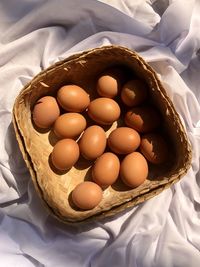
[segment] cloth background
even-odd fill
[[[200,30],[200,0],[195,0],[120,0],[107,1],[87,0],[83,1],[79,0],[0,0],[0,7],[0,191],[0,267],[7,267],[52,267],[99,267],[103,266],[128,267],[200,267],[200,174],[199,169],[200,147]],[[36,194],[27,169],[20,153],[11,121],[12,107],[16,97],[24,85],[29,81],[39,72],[57,61],[77,52],[109,44],[115,44],[122,45],[135,50],[151,64],[158,73],[184,124],[193,149],[193,158],[191,168],[181,181],[159,195],[108,220],[102,220],[85,227],[74,227],[63,225],[51,217],[41,204],[40,200]]]

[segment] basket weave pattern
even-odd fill
[[[72,56],[55,64],[37,75],[32,81],[23,88],[15,102],[13,110],[13,122],[17,139],[25,161],[29,170],[36,189],[41,198],[52,214],[65,223],[81,222],[114,215],[121,211],[144,201],[158,194],[179,180],[187,171],[190,166],[191,160],[191,147],[179,117],[171,101],[153,69],[135,52],[123,47],[115,46],[106,46],[108,47],[97,48],[78,54]],[[90,175],[90,167],[81,161],[78,166],[73,167],[69,172],[62,174],[58,174],[52,171],[49,165],[49,156],[53,147],[51,143],[51,132],[38,132],[33,126],[31,118],[31,111],[36,100],[45,95],[56,95],[57,90],[62,86],[68,84],[73,83],[82,87],[92,95],[95,89],[96,76],[106,68],[113,65],[124,65],[130,69],[149,84],[151,100],[161,113],[164,119],[163,126],[164,131],[170,137],[171,143],[172,154],[168,162],[160,168],[156,167],[150,168],[149,176],[146,182],[137,188],[128,190],[124,189],[122,183],[118,182],[104,191],[103,199],[97,207],[91,210],[85,211],[78,210],[71,205],[70,200],[70,194],[74,187]],[[112,128],[108,130],[107,135],[112,129],[116,128],[116,124],[113,124]]]

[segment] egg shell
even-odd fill
[[[94,125],[87,128],[82,135],[79,141],[79,143],[80,151],[83,157],[89,160],[93,160],[102,155],[106,147],[106,135],[104,129],[99,126],[95,125]]]
[[[79,208],[85,210],[87,210],[95,208],[100,202],[102,200],[103,194],[101,187],[95,183],[89,181],[85,181],[77,185],[73,191],[72,192],[72,200],[75,205]]]
[[[121,93],[121,98],[124,104],[125,104],[130,107],[136,106],[141,104],[146,100],[147,96],[147,87],[145,83],[145,82],[142,81],[137,79],[135,79],[127,82],[123,87]]]
[[[78,136],[83,132],[86,127],[86,120],[82,115],[78,113],[74,113],[70,112],[71,113],[67,113],[63,114],[56,119],[58,120],[55,121],[53,129],[55,134],[60,138],[74,138]]]
[[[46,96],[44,97],[43,97],[38,100],[37,101],[33,109],[32,116],[34,122],[37,127],[45,129],[51,127],[55,121],[59,116],[60,115],[60,111],[59,107],[55,98],[51,96]]]
[[[82,88],[76,85],[65,85],[58,90],[57,95],[57,100],[60,105],[64,110],[72,112],[81,112],[85,110],[88,106],[90,102],[90,98],[86,91]]]
[[[54,147],[51,155],[51,159],[54,166],[59,170],[67,170],[71,168],[78,160],[80,154],[78,145],[74,140],[70,139],[63,139],[59,141],[58,141]]]
[[[121,127],[117,128],[111,132],[108,138],[108,145],[110,149],[114,152],[118,154],[126,154],[130,153],[134,151],[139,147],[140,143],[140,136],[138,133],[138,132],[131,128],[127,127]]]
[[[125,124],[130,127],[134,129],[140,133],[145,133],[150,132],[157,128],[160,125],[161,119],[160,113],[153,107],[151,106],[142,106],[138,107],[134,107],[126,113],[125,118]]]
[[[109,98],[113,98],[118,95],[119,91],[120,92],[124,76],[125,76],[122,69],[120,68],[114,67],[116,68],[111,68],[107,70],[98,78],[96,88],[97,91],[100,96]]]
[[[109,152],[102,154],[96,161],[92,169],[92,175],[93,181],[103,187],[106,187],[113,184],[117,179],[119,174],[120,164],[120,162],[118,158],[114,153]]]
[[[169,156],[167,143],[163,137],[159,134],[155,133],[151,133],[149,134],[143,135],[141,139],[140,150],[141,152],[145,157],[148,161],[154,164],[160,164],[166,162]]]
[[[122,163],[121,161],[120,172],[120,176],[124,183],[130,187],[133,188],[137,187],[143,183],[146,179],[148,175],[148,165],[146,160],[142,154],[138,152],[134,152],[129,154],[123,159]]]
[[[116,101],[112,100],[114,99],[107,98],[101,97],[103,98],[98,98],[92,101],[89,106],[88,109],[88,115],[89,115],[91,119],[100,124],[105,125],[110,125],[120,117],[120,108]]]

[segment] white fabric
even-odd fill
[[[57,266],[62,267],[99,267],[103,266],[128,267],[185,267],[189,266],[200,267],[200,174],[199,169],[200,147],[200,71],[200,1],[190,0],[120,0],[111,1],[82,0],[0,0],[0,152],[0,266],[7,267]],[[28,172],[18,147],[11,121],[12,108],[15,98],[23,86],[42,70],[57,61],[77,52],[91,48],[109,44],[115,44],[122,45],[137,51],[153,66],[160,76],[181,117],[192,145],[193,151],[192,167],[181,181],[154,198],[115,217],[82,227],[72,227],[61,224],[51,217],[41,204],[40,200],[35,192]]]

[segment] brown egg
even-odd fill
[[[60,114],[60,110],[59,107],[55,98],[51,96],[46,96],[41,98],[36,102],[36,103],[33,110],[32,115],[33,120],[36,126],[40,128],[47,128],[51,127]]]
[[[100,96],[109,98],[113,98],[116,96],[117,96],[121,89],[121,86],[125,76],[122,69],[115,67],[116,68],[111,68],[103,73],[98,79],[97,82],[96,89],[98,93]]]
[[[134,129],[127,127],[120,127],[118,128],[117,128],[111,132],[108,138],[108,145],[112,151],[118,154],[126,154],[130,153],[134,151],[139,147],[140,143],[140,136]]]
[[[148,175],[148,165],[146,160],[142,154],[138,152],[134,152],[130,154],[129,154],[125,157],[121,163],[120,172],[120,176],[124,183],[130,187],[133,188],[137,187],[143,183],[146,179]]]
[[[88,109],[88,113],[91,118],[96,122],[103,125],[109,125],[111,124],[119,118],[120,114],[120,108],[118,104],[113,99],[107,98],[105,98],[101,97],[103,98],[98,98],[92,101],[89,106]]]
[[[142,136],[141,141],[140,150],[147,160],[154,164],[158,164],[163,163],[167,160],[168,156],[168,147],[166,142],[163,137],[159,134],[155,133],[151,133]]]
[[[143,106],[139,107],[135,107],[126,113],[125,118],[125,124],[130,127],[141,133],[145,133],[150,132],[159,126],[159,125],[161,121],[161,117],[159,113],[154,107],[150,106]]]
[[[93,160],[102,155],[106,147],[106,136],[105,132],[100,126],[94,125],[89,127],[84,131],[84,132],[79,142],[80,151],[83,157],[89,160]]]
[[[89,181],[85,181],[77,185],[73,191],[72,192],[72,199],[74,204],[79,208],[85,210],[87,210],[95,208],[100,202],[102,200],[103,194],[101,187],[95,183]]]
[[[139,105],[145,101],[147,97],[147,89],[146,85],[143,81],[135,79],[127,82],[123,87],[121,93],[121,98],[124,104],[125,104],[130,107],[136,106]]]
[[[79,147],[77,143],[74,140],[70,139],[63,139],[59,141],[58,141],[54,147],[51,155],[51,159],[54,166],[59,170],[67,170],[71,168],[77,161],[79,157]]]
[[[102,154],[96,161],[92,170],[92,175],[93,181],[103,187],[106,187],[113,184],[117,179],[119,174],[120,164],[120,162],[118,158],[115,154],[109,152]]]
[[[67,111],[76,112],[81,112],[85,110],[88,106],[90,102],[90,100],[89,96],[84,89],[76,85],[67,85],[60,88],[57,93],[57,98],[58,102],[63,109]]]
[[[54,124],[54,128],[53,129],[56,135],[60,138],[74,138],[78,136],[83,132],[86,127],[86,120],[81,114],[77,113],[66,113],[58,117]]]

